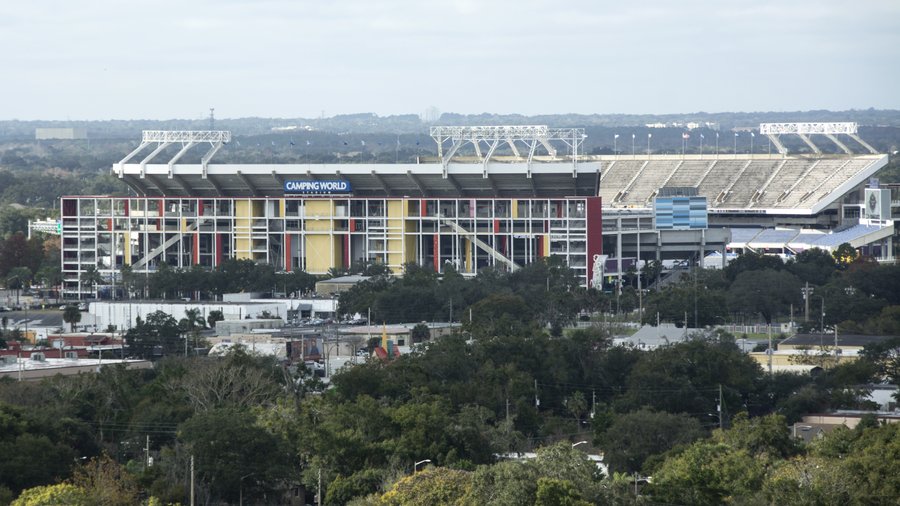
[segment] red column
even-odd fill
[[[440,238],[439,234],[434,234],[434,240],[433,238],[434,246],[434,268],[435,272],[440,272]]]
[[[199,233],[192,234],[193,242],[193,247],[192,264],[195,265],[199,264]]]
[[[223,240],[221,232],[215,235],[215,246],[216,250],[215,255],[215,266],[221,265],[223,258],[223,254],[222,250]]]
[[[291,249],[291,235],[285,233],[284,240],[284,267],[285,271],[290,272],[293,270],[292,264]]]
[[[594,259],[595,255],[602,255],[603,240],[602,237],[602,202],[601,197],[586,197],[587,225],[587,280],[589,285],[594,265]]]

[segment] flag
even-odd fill
[[[736,131],[734,134],[735,137],[738,137],[739,135]]]
[[[719,136],[719,132],[716,132],[716,137],[718,140]]]
[[[701,133],[700,136],[701,139],[705,139],[704,134]]]
[[[401,144],[400,145],[400,140],[398,136],[397,141],[397,147],[399,148]]]
[[[240,146],[241,146],[241,144],[239,140],[236,140],[237,145]]]
[[[308,147],[311,143],[309,140],[306,140],[306,144]]]
[[[648,139],[652,137],[652,133],[648,133]]]
[[[361,140],[361,144],[364,148],[366,144],[364,140]]]
[[[618,139],[619,138],[619,134],[615,134],[614,137],[614,139]]]
[[[274,147],[276,144],[274,140],[272,142],[271,140],[271,145]]]
[[[632,136],[633,140],[634,140],[636,136],[637,135],[633,133]]]
[[[683,133],[682,136],[684,140],[685,138],[685,140],[690,138],[690,135],[687,133]]]
[[[295,143],[291,137],[289,144],[291,145],[289,146],[294,146],[295,144]]]
[[[753,132],[751,132],[751,137],[755,137],[755,133]]]

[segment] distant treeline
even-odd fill
[[[427,134],[430,124],[451,125],[512,125],[539,124],[557,127],[631,127],[654,123],[714,122],[724,129],[736,127],[750,127],[762,122],[813,121],[854,121],[865,126],[889,126],[900,127],[900,110],[879,110],[870,108],[863,110],[833,111],[747,112],[723,112],[713,113],[701,112],[666,114],[559,114],[528,116],[516,114],[469,114],[447,113],[436,115],[435,121],[427,121],[421,115],[409,114],[381,116],[373,113],[363,113],[314,118],[231,118],[214,120],[214,128],[230,130],[237,135],[260,135],[273,132],[273,128],[282,129],[296,127],[298,132],[304,129],[338,133],[369,134],[377,133],[408,134]],[[35,127],[70,127],[86,129],[91,139],[137,139],[143,129],[175,130],[203,130],[211,128],[209,118],[194,119],[73,121],[69,120],[0,121],[0,140],[33,140]]]

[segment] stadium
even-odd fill
[[[176,268],[214,267],[230,257],[268,263],[283,271],[298,269],[320,275],[364,261],[382,263],[399,273],[405,263],[414,262],[441,272],[450,265],[469,277],[487,266],[512,270],[543,257],[558,256],[573,268],[584,286],[614,283],[639,261],[676,259],[696,262],[713,258],[723,266],[730,250],[793,254],[810,247],[834,248],[845,242],[878,259],[893,259],[890,191],[878,189],[873,177],[888,161],[857,136],[855,123],[785,123],[760,125],[759,135],[768,137],[777,150],[775,154],[712,153],[671,155],[643,154],[583,155],[584,129],[534,126],[434,127],[430,132],[437,146],[437,159],[410,164],[216,164],[212,158],[232,140],[228,131],[144,131],[141,144],[111,169],[134,193],[133,197],[65,196],[61,200],[63,290],[67,299],[97,295],[81,274],[91,265],[113,284],[127,265],[136,273],[155,271],[162,262]],[[810,149],[810,154],[790,154],[781,139],[797,135]],[[812,136],[823,136],[840,148],[843,154],[822,154]],[[198,163],[178,163],[188,152],[206,149]],[[852,152],[847,139],[862,147],[865,155]]]

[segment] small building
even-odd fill
[[[686,341],[694,334],[706,332],[706,329],[688,328],[680,328],[671,323],[662,323],[658,326],[644,325],[634,334],[630,336],[618,337],[614,339],[614,344],[624,346],[629,346],[644,350],[650,350]]]
[[[822,334],[798,334],[788,338],[779,343],[776,350],[750,353],[750,356],[760,364],[766,370],[771,362],[772,372],[807,372],[813,374],[825,368],[833,367],[843,362],[850,362],[858,360],[860,354],[866,345],[881,342],[896,337],[891,336],[857,335],[851,334],[843,335],[830,333]]]
[[[230,320],[216,321],[215,328],[216,335],[221,337],[236,334],[247,334],[256,331],[263,332],[280,329],[284,327],[284,321],[279,318],[274,319],[254,319]]]
[[[144,360],[88,358],[75,357],[63,358],[52,358],[36,352],[27,357],[0,356],[0,378],[6,377],[21,381],[38,380],[59,375],[73,375],[98,372],[102,367],[112,365],[122,365],[130,369],[147,369],[152,368],[152,362]]]
[[[316,282],[315,287],[316,294],[322,297],[332,297],[350,289],[359,283],[370,279],[370,276],[354,275],[337,277]]]
[[[83,128],[63,127],[41,127],[35,129],[35,140],[83,140],[88,138],[87,130]]]

